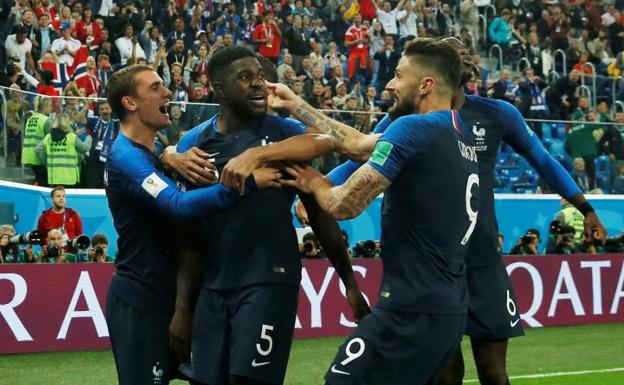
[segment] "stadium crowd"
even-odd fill
[[[11,0],[0,3],[0,18],[7,21],[0,32],[0,84],[4,97],[0,132],[7,163],[32,167],[38,185],[95,188],[102,188],[104,164],[119,130],[119,122],[104,99],[106,83],[114,71],[134,63],[148,63],[159,73],[172,92],[171,124],[156,137],[160,148],[175,144],[186,131],[218,112],[209,82],[208,61],[217,49],[234,45],[244,45],[275,64],[275,80],[287,85],[311,105],[368,134],[393,103],[393,95],[383,88],[393,75],[405,43],[416,37],[457,36],[470,48],[476,66],[472,80],[465,86],[466,93],[504,100],[515,105],[530,124],[550,152],[566,167],[583,192],[624,193],[624,80],[624,25],[623,2],[534,0],[516,2],[500,0],[425,1],[337,0],[240,0],[224,2],[182,0],[112,1]],[[38,253],[31,247],[10,248],[9,241],[16,231],[9,224],[1,227],[3,262],[108,261],[106,236],[95,234],[90,240],[91,248],[75,249],[67,246],[82,233],[79,215],[65,206],[54,204],[47,217],[64,217],[62,226],[42,226],[43,214],[38,230],[44,246]],[[520,156],[504,146],[497,161],[497,192],[547,192],[552,191]],[[567,235],[574,226],[562,217],[552,224],[546,253],[589,251],[578,227],[571,239]],[[530,229],[510,253],[537,254],[540,233]],[[380,243],[371,240],[358,242],[352,252],[353,256],[376,257]],[[312,233],[300,245],[302,256],[315,258],[324,255]],[[343,160],[333,155],[317,160],[316,167],[328,172]],[[496,45],[501,49],[503,66],[481,59]],[[67,215],[77,217],[76,229],[64,226]],[[58,243],[58,253],[47,256],[47,246]],[[565,123],[539,122],[540,118],[572,122]],[[477,139],[482,135],[476,126],[472,129]]]
[[[165,1],[80,1],[21,0],[1,2],[0,17],[8,21],[0,32],[4,44],[0,51],[0,81],[7,105],[2,132],[7,138],[10,162],[32,166],[38,184],[102,188],[103,165],[120,126],[106,103],[96,103],[95,99],[105,97],[105,86],[113,71],[133,63],[148,63],[156,69],[172,92],[171,126],[157,135],[161,146],[174,145],[185,131],[217,113],[214,96],[209,84],[208,62],[216,49],[243,44],[277,65],[277,80],[289,86],[315,108],[323,108],[335,118],[368,133],[393,103],[393,96],[383,87],[393,77],[404,43],[418,36],[457,36],[472,50],[477,68],[465,92],[505,100],[516,105],[525,118],[571,120],[574,124],[531,122],[532,129],[542,138],[546,148],[573,174],[584,192],[599,189],[603,192],[623,193],[624,133],[624,82],[621,77],[624,66],[624,14],[622,1],[577,0],[564,2],[536,0],[517,2],[498,0],[428,1],[334,0],[240,0],[224,2],[179,0]],[[531,168],[515,161],[511,149],[503,149],[497,172],[499,192],[525,192],[548,191]],[[480,59],[495,44],[501,49],[503,67]],[[319,159],[318,166],[326,172],[343,160],[331,156]],[[73,158],[69,164],[57,155]]]

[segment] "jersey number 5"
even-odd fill
[[[461,245],[466,245],[470,238],[475,228],[477,220],[477,216],[478,212],[473,210],[471,205],[472,193],[472,187],[476,185],[478,188],[479,184],[479,176],[476,174],[470,174],[467,180],[465,197],[466,201],[466,211],[470,224],[461,242]]]

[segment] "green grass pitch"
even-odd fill
[[[525,337],[511,339],[508,356],[508,369],[514,385],[624,385],[624,371],[598,372],[604,369],[624,368],[624,324],[611,324],[537,329],[528,329]],[[91,385],[109,385],[117,382],[111,351],[94,351],[8,355],[0,356],[0,385]],[[320,339],[294,341],[286,382],[287,385],[322,385],[322,377],[343,338],[324,338]],[[466,379],[473,383],[476,375],[468,344],[464,344],[464,354],[466,358]],[[524,378],[513,379],[517,376],[542,375],[551,373],[586,371],[590,373],[561,376]],[[175,382],[171,384],[180,385],[184,382]]]

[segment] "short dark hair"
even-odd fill
[[[107,100],[109,103],[113,112],[120,120],[124,120],[126,113],[121,101],[124,96],[132,96],[136,95],[137,82],[135,76],[137,73],[145,71],[154,71],[151,66],[144,64],[136,64],[124,68],[114,73],[107,82],[106,89]]]
[[[45,85],[51,85],[54,79],[54,73],[53,75],[52,71],[46,70],[42,70],[40,74],[42,81]]]
[[[53,198],[56,191],[61,191],[65,192],[65,188],[62,186],[57,186],[53,187],[50,193],[50,197]]]
[[[15,33],[16,35],[21,34],[27,34],[28,32],[28,30],[25,26],[21,25],[20,25],[15,28]]]
[[[256,58],[255,53],[246,48],[239,46],[234,46],[232,47],[228,47],[217,50],[208,64],[208,68],[209,78],[211,82],[222,80],[223,73],[234,61],[246,58]]]
[[[265,79],[270,82],[274,83],[278,82],[278,76],[275,64],[271,61],[265,57],[258,54],[256,56],[263,70]]]
[[[104,244],[108,245],[109,243],[107,238],[104,234],[100,233],[95,233],[97,234],[94,234],[91,240],[91,244],[95,246],[96,245],[100,244]]]
[[[438,82],[442,79],[442,86],[448,88],[448,93],[454,93],[460,85],[461,75],[461,61],[458,53],[454,47],[449,43],[438,39],[428,38],[418,38],[411,41],[405,49],[404,54],[407,57],[418,62],[418,67],[434,71],[437,75]]]

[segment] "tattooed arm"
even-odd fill
[[[349,219],[356,217],[369,205],[374,198],[390,186],[391,182],[389,179],[369,165],[365,164],[352,174],[345,184],[335,187],[316,170],[309,166],[303,167],[295,165],[286,168],[287,172],[293,176],[294,180],[282,180],[281,184],[297,188],[304,192],[313,194],[320,206],[338,220]]]
[[[330,118],[323,113],[315,109],[298,96],[293,93],[288,87],[282,84],[267,83],[267,87],[269,91],[268,103],[273,108],[285,108],[295,116],[299,120],[307,126],[315,128],[320,133],[330,135],[337,140],[337,146],[335,150],[354,160],[365,161],[369,157],[373,150],[378,136],[364,134],[353,128]]]

